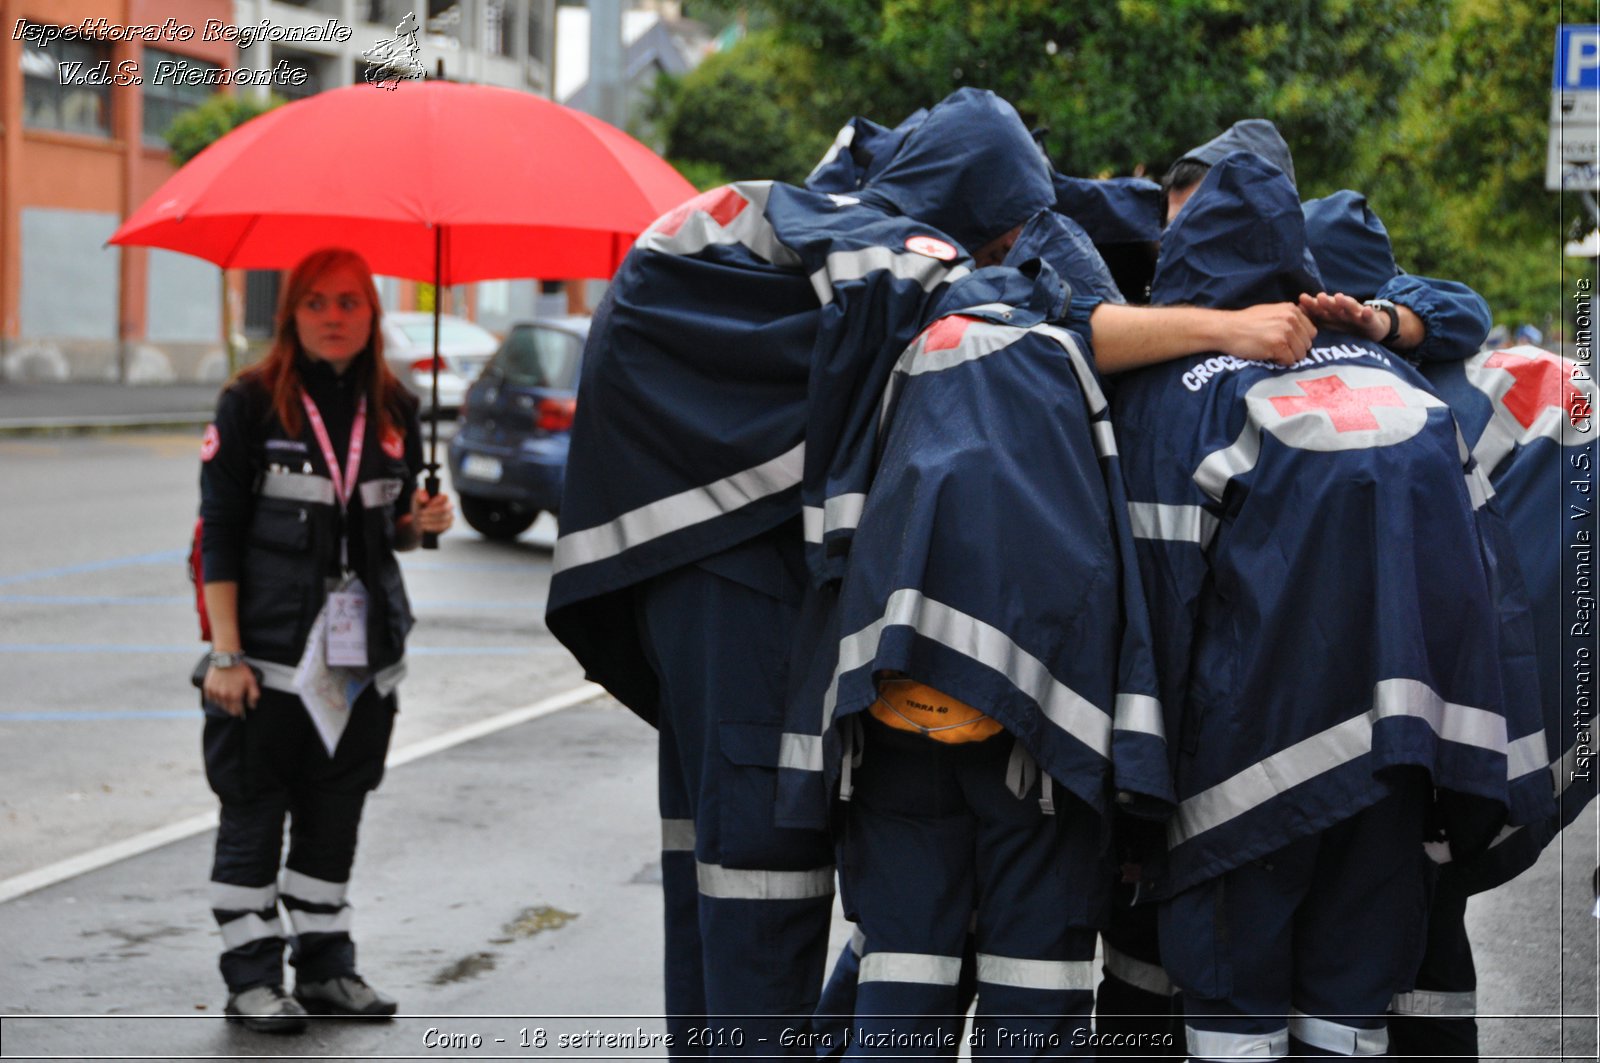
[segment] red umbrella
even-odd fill
[[[423,81],[390,91],[363,84],[332,90],[266,112],[218,140],[167,181],[119,229],[110,243],[163,248],[199,256],[226,268],[289,268],[310,251],[336,243],[360,250],[377,273],[449,284],[504,277],[581,278],[612,276],[632,242],[656,217],[696,193],[693,187],[646,146],[596,118],[526,93],[485,86]]]
[[[446,285],[502,277],[595,278],[612,276],[636,236],[658,216],[696,193],[693,187],[646,146],[596,118],[526,93],[485,86],[423,81],[387,90],[364,84],[333,90],[266,112],[218,140],[162,185],[111,237],[111,244],[157,247],[195,255],[225,268],[289,268],[313,250],[334,244],[361,251],[375,272]],[[438,491],[436,415],[427,490]],[[434,407],[437,414],[438,311],[436,298]]]

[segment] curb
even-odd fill
[[[212,421],[213,413],[168,413],[125,415],[104,415],[55,418],[16,418],[0,420],[0,437],[68,435],[77,435],[129,431],[147,431],[202,427]]]

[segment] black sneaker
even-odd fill
[[[302,1032],[306,1025],[306,1011],[278,985],[264,985],[250,988],[230,995],[225,1008],[227,1022],[242,1024],[248,1029],[258,1032],[278,1034],[294,1034]]]
[[[314,982],[298,981],[294,996],[309,1012],[322,1015],[339,1015],[361,1017],[386,1018],[397,1014],[397,1001],[372,988],[360,975],[350,974]]]

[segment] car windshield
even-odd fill
[[[493,334],[465,320],[442,317],[440,321],[440,348],[462,345],[494,346],[495,341]],[[421,321],[398,322],[398,326],[412,346],[432,348],[433,341],[433,322],[431,318]]]
[[[551,388],[573,388],[583,342],[578,337],[563,331],[530,325],[521,325],[512,329],[493,364],[510,385]]]

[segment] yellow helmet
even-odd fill
[[[874,717],[891,727],[922,734],[934,740],[953,744],[983,741],[1003,731],[1000,723],[971,706],[926,685],[907,678],[880,679],[877,699],[869,709]]]

